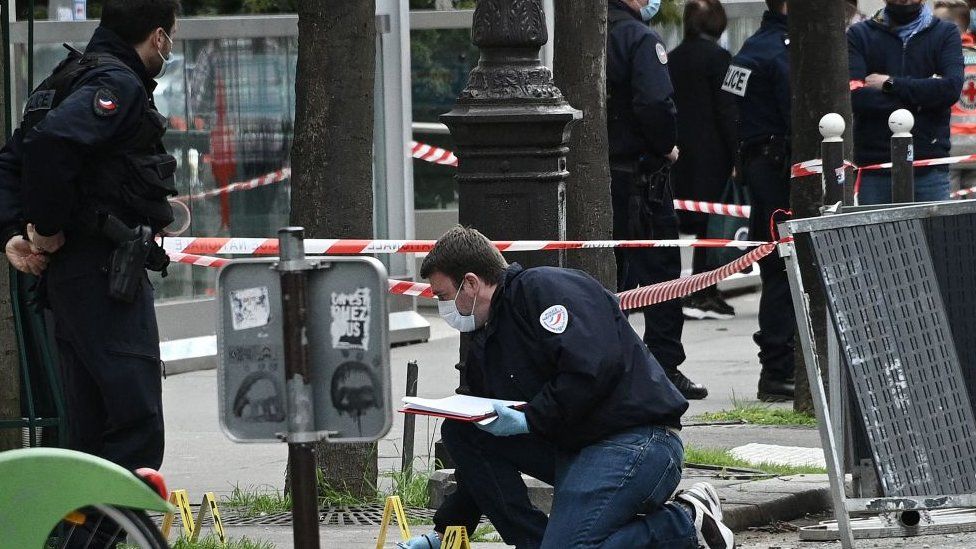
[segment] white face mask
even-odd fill
[[[174,43],[171,37],[164,31],[164,36],[170,41],[170,51],[168,56],[163,56],[161,50],[157,50],[158,55],[159,55],[163,62],[160,72],[154,78],[160,78],[165,75],[170,67],[175,61],[172,51]]]
[[[438,301],[438,310],[441,317],[448,325],[462,332],[472,332],[477,328],[474,314],[474,310],[477,300],[477,295],[472,306],[471,315],[462,315],[459,311],[456,305],[456,299],[460,294],[461,290],[460,286],[458,292],[454,300],[446,301]],[[463,287],[463,281],[461,286]]]

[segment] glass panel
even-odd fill
[[[452,10],[469,10],[475,8],[476,0],[410,0],[410,10],[420,11],[437,10],[441,11]]]
[[[159,78],[155,96],[157,107],[168,119],[170,128],[164,140],[168,151],[178,158],[177,186],[182,200],[191,211],[191,228],[186,234],[196,236],[270,237],[280,227],[288,224],[290,202],[289,185],[284,181],[248,190],[204,197],[199,194],[279,172],[289,166],[289,154],[293,132],[294,78],[297,38],[229,39],[180,41],[175,63],[163,77]],[[216,271],[174,264],[165,280],[154,276],[158,298],[194,297],[213,295]]]
[[[439,116],[451,110],[458,96],[466,84],[470,72],[478,63],[479,51],[471,42],[469,29],[436,29],[432,30],[416,30],[411,32],[413,121],[418,122],[439,122]],[[457,207],[456,185],[454,179],[455,168],[433,164],[420,160],[414,160],[415,209],[453,209]],[[415,133],[413,138],[426,144],[453,150],[453,142],[448,134]]]

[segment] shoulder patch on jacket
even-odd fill
[[[540,323],[542,327],[551,332],[556,334],[560,334],[564,332],[568,326],[569,316],[568,312],[565,306],[561,305],[554,305],[545,310],[540,316]]]
[[[108,88],[103,87],[97,90],[94,96],[93,103],[94,111],[96,115],[104,117],[111,116],[117,114],[119,107],[118,97],[115,92]]]
[[[660,42],[658,42],[655,47],[658,58],[661,64],[666,65],[668,61],[668,57],[666,49],[664,45]]]

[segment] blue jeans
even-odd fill
[[[683,509],[673,504],[665,504],[680,482],[683,447],[679,437],[660,427],[640,427],[624,431],[572,453],[557,451],[541,438],[531,434],[509,437],[495,437],[468,423],[446,421],[442,427],[442,437],[457,465],[456,474],[458,489],[438,512],[435,523],[440,526],[473,523],[483,511],[506,542],[520,549],[555,548],[642,548],[680,549],[697,547],[696,533],[691,519]],[[548,518],[530,503],[521,472],[555,486],[552,512]]]
[[[914,182],[915,202],[941,201],[950,199],[950,183],[948,170],[944,165],[930,168],[916,170]],[[891,170],[873,170],[863,172],[859,194],[859,205],[885,204],[891,203]]]
[[[680,482],[683,459],[683,446],[679,437],[662,427],[647,426],[628,429],[590,445],[575,453],[560,452],[557,458],[554,500],[542,547],[546,549],[584,548],[623,549],[646,548],[677,549],[698,547],[696,533],[691,517],[677,505],[667,502]]]

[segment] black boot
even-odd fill
[[[786,402],[794,399],[795,387],[793,380],[788,380],[761,375],[758,386],[758,400],[765,402]]]
[[[702,385],[693,382],[678,370],[665,370],[668,378],[687,400],[698,400],[706,398],[708,394],[708,390]]]

